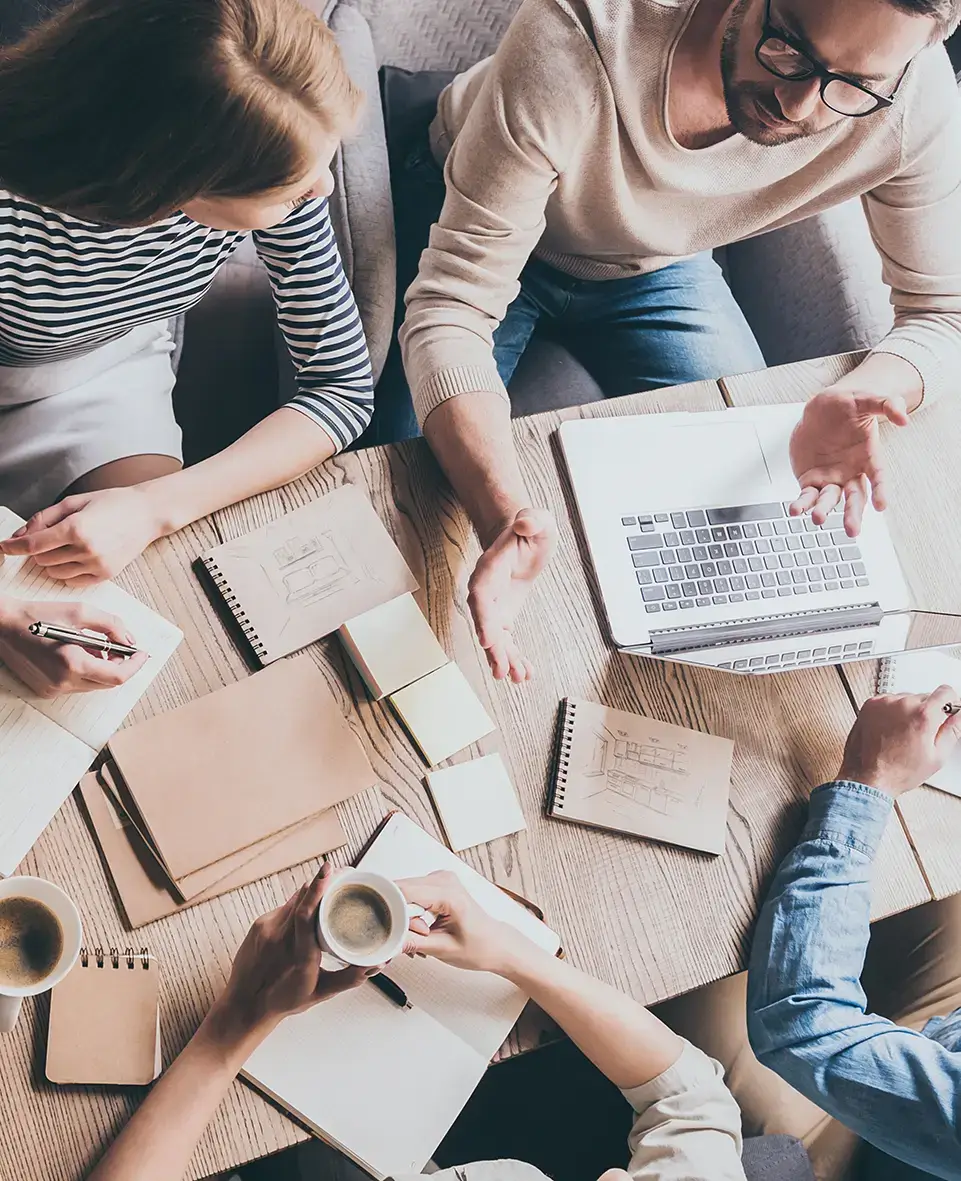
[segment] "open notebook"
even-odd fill
[[[178,628],[112,583],[77,589],[53,580],[26,559],[7,557],[0,565],[0,594],[31,600],[83,600],[122,618],[136,639],[138,647],[151,654],[144,667],[122,687],[46,700],[34,694],[16,677],[0,664],[0,814],[4,821],[0,837],[0,874],[10,874],[29,850],[99,751],[131,710],[183,637]],[[0,536],[9,537],[24,521],[7,508],[0,508]]]
[[[244,1067],[244,1076],[322,1137],[378,1177],[420,1172],[474,1090],[522,1011],[527,998],[513,985],[489,973],[468,972],[430,959],[397,957],[386,973],[405,990],[412,1007],[401,1009],[368,984],[285,1020],[255,1052]],[[551,953],[558,951],[559,939],[548,927],[399,812],[390,817],[358,865],[395,879],[423,875],[440,869],[453,870],[485,910],[518,928]]]
[[[877,691],[881,694],[916,693],[929,693],[943,684],[950,684],[961,693],[961,660],[945,651],[927,650],[903,653],[883,660],[879,666]],[[961,749],[955,748],[943,767],[926,781],[929,785],[947,793],[961,797]]]

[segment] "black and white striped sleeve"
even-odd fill
[[[288,404],[317,421],[331,436],[340,451],[358,438],[370,421],[373,408],[373,380],[364,331],[343,267],[328,212],[327,200],[309,200],[276,226],[253,234],[256,249],[267,270],[277,309],[278,321],[297,372],[297,394]]]

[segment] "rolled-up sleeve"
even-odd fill
[[[297,393],[287,404],[314,420],[329,434],[339,452],[356,440],[370,422],[373,408],[373,379],[364,330],[343,268],[325,200],[309,200],[274,228],[253,233],[255,247],[268,273],[277,310],[278,322],[296,370]]]

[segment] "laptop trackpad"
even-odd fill
[[[639,465],[636,449],[628,467],[611,464],[610,470],[635,471],[637,484],[632,493],[639,498],[636,509],[644,511],[673,506],[736,505],[763,501],[771,495],[776,500],[775,483],[792,480],[785,445],[783,461],[776,466],[785,470],[772,473],[754,424],[743,422],[726,424],[715,422],[701,426],[692,423],[658,429],[651,434],[646,464]]]

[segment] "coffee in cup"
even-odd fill
[[[64,936],[60,921],[51,909],[35,898],[13,895],[0,900],[0,987],[23,988],[39,984],[53,971],[59,962],[63,952]]]
[[[39,878],[24,876],[0,879],[0,1033],[13,1030],[24,997],[36,995],[55,987],[71,970],[80,953],[82,934],[80,918],[75,906],[63,891],[51,883]]]
[[[324,954],[321,961],[322,968],[329,971],[351,966],[374,967],[387,963],[403,950],[411,918],[425,916],[424,908],[408,905],[399,887],[386,876],[358,869],[347,869],[334,877],[323,896],[317,916],[318,941]]]

